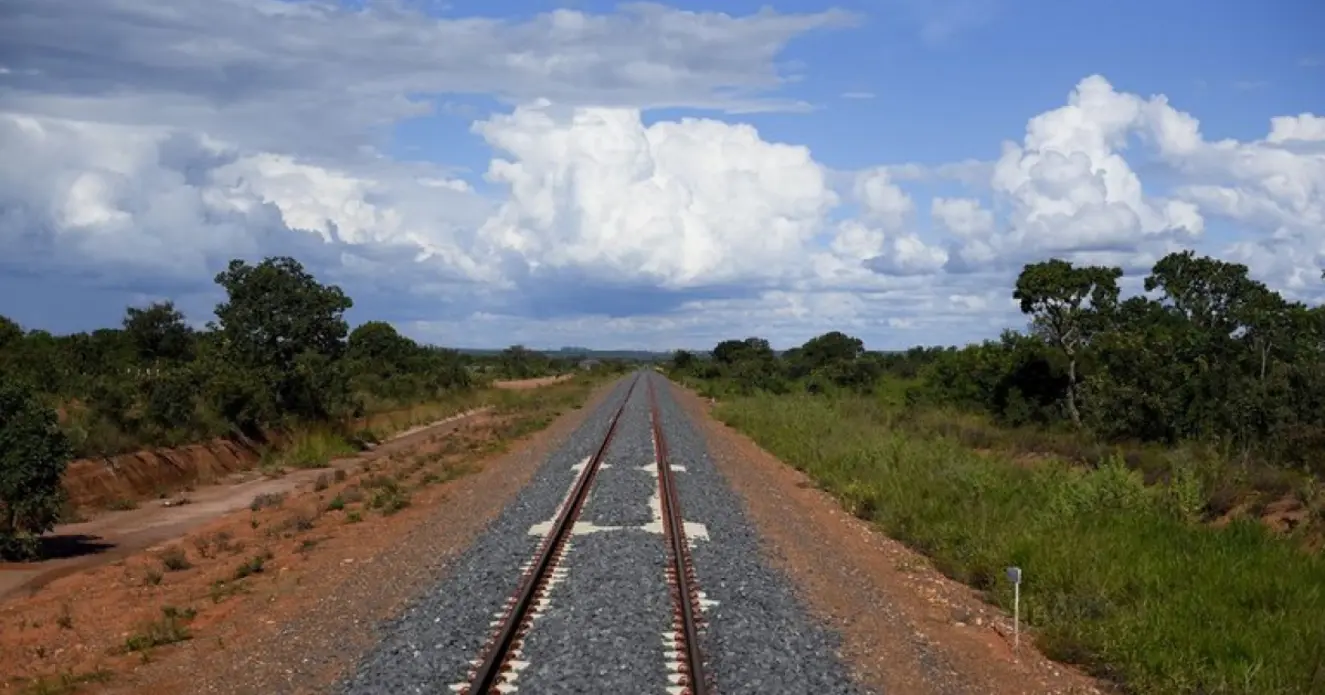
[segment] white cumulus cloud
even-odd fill
[[[475,130],[505,158],[494,160],[487,177],[509,187],[509,198],[479,232],[494,254],[515,253],[532,267],[591,270],[600,277],[673,288],[783,278],[794,275],[808,243],[819,233],[825,214],[838,200],[826,183],[825,172],[805,147],[765,142],[753,127],[700,118],[643,125],[637,109],[584,108],[565,113],[543,102],[475,124]]]

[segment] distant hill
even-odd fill
[[[556,350],[528,348],[531,350],[555,358],[573,358],[577,357],[597,359],[621,359],[643,361],[657,361],[669,359],[672,351],[616,350],[599,350],[577,347],[564,347]],[[504,348],[496,349],[486,348],[460,348],[456,350],[463,354],[486,356],[500,354]]]

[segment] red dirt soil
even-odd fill
[[[102,458],[76,460],[70,463],[63,478],[63,485],[73,506],[80,509],[102,507],[124,500],[136,500],[156,495],[159,490],[171,490],[193,484],[209,484],[234,473],[252,468],[261,457],[257,446],[248,442],[219,439],[203,443],[172,449],[148,450]]]
[[[162,506],[106,515],[144,538],[180,536],[52,580],[39,591],[14,594],[0,603],[0,692],[222,692],[319,692],[373,640],[372,624],[388,616],[426,581],[441,560],[457,551],[523,486],[556,439],[566,436],[609,388],[602,387],[584,408],[569,411],[547,429],[511,445],[512,453],[496,456],[507,420],[483,413],[386,443],[359,458],[337,461],[337,470],[302,471],[277,479],[190,493],[194,503],[162,510]],[[129,651],[129,640],[154,633],[165,642],[185,634],[168,628],[162,609],[177,606],[187,640]],[[282,502],[253,510],[247,507],[257,494],[285,492]],[[194,514],[191,520],[152,525],[167,513]],[[33,678],[41,678],[64,689],[36,690]],[[405,494],[409,502],[397,510],[389,501]]]
[[[297,471],[276,479],[266,479],[254,472],[262,453],[257,443],[245,440],[218,439],[177,448],[146,450],[112,456],[71,461],[62,480],[70,505],[82,520],[58,526],[45,540],[47,561],[32,563],[0,563],[0,599],[16,591],[35,590],[51,580],[93,566],[114,561],[146,547],[183,534],[216,517],[244,507],[258,494],[287,492],[304,483],[311,483],[320,473],[316,470]],[[418,434],[485,410],[480,409],[447,417],[395,434],[387,450],[415,444]],[[494,386],[503,389],[531,389],[564,381],[572,375],[502,382]],[[392,412],[372,415],[353,424],[357,429],[402,413]],[[107,507],[127,502],[143,502],[137,509],[108,512]],[[356,464],[358,456],[329,463],[333,468]],[[367,455],[369,460],[383,452]]]
[[[506,390],[524,390],[553,384],[568,380],[572,378],[575,374],[563,374],[554,376],[520,380],[495,381],[492,385],[496,388]]]
[[[72,483],[66,475],[66,484],[83,486],[75,489],[102,491],[96,498],[108,501],[142,499],[149,490],[177,489],[188,484],[189,490],[168,498],[146,502],[134,509],[118,511],[97,510],[93,518],[75,523],[62,524],[45,537],[47,560],[27,563],[0,563],[0,600],[17,592],[34,591],[57,578],[120,559],[145,548],[182,535],[222,515],[247,507],[256,495],[289,493],[302,485],[312,484],[326,469],[296,470],[271,479],[252,469],[258,456],[233,455],[224,440],[180,449],[128,454],[103,460],[83,460]],[[477,411],[454,416],[402,433],[368,453],[328,462],[328,468],[348,469],[452,430],[463,420],[478,415]],[[193,487],[193,483],[204,480],[216,483]]]

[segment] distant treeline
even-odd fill
[[[22,388],[45,407],[57,410],[75,455],[109,455],[148,446],[174,445],[235,433],[257,436],[299,423],[335,421],[439,398],[486,380],[540,377],[576,369],[576,359],[554,358],[516,346],[481,356],[416,343],[385,322],[372,321],[350,330],[343,313],[354,303],[338,286],[321,284],[293,258],[273,257],[255,265],[236,260],[214,278],[228,295],[204,330],[194,330],[170,301],[128,308],[120,326],[67,335],[28,330],[0,315],[0,380]]]
[[[909,403],[949,406],[983,413],[1008,426],[1033,425],[1085,430],[1106,441],[1175,443],[1192,440],[1217,445],[1231,457],[1248,457],[1325,475],[1325,307],[1294,303],[1249,277],[1247,266],[1184,252],[1164,256],[1143,281],[1148,295],[1120,299],[1121,268],[1076,265],[1057,259],[1026,265],[1011,292],[1031,321],[1027,332],[1005,331],[999,339],[957,348],[916,348],[900,353],[866,353],[861,341],[839,332],[825,334],[779,356],[760,338],[719,342],[709,360],[681,350],[672,359],[673,369],[747,393],[755,391],[782,393],[795,389],[872,391],[885,375],[915,380],[906,394]]]

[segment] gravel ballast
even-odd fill
[[[561,563],[566,576],[549,591],[548,602],[524,641],[522,659],[528,663],[515,680],[521,693],[667,693],[664,642],[672,608],[666,583],[664,537],[653,528],[650,498],[657,495],[647,384],[652,381],[673,466],[685,467],[674,474],[686,523],[702,525],[707,533],[690,534],[698,585],[710,602],[701,645],[717,693],[856,693],[845,668],[834,656],[836,641],[801,610],[788,580],[764,564],[755,529],[705,451],[703,438],[673,399],[664,377],[642,371]],[[612,394],[542,466],[531,482],[430,590],[417,598],[400,617],[383,626],[381,642],[339,686],[342,693],[449,693],[453,684],[462,683],[491,631],[490,621],[518,586],[521,566],[531,559],[540,540],[529,529],[550,520],[574,481],[580,464],[594,452],[634,376],[619,381]]]

